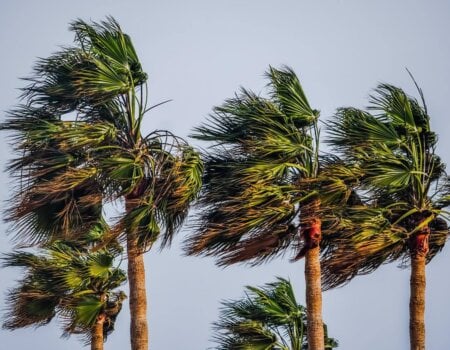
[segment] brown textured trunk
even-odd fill
[[[426,257],[429,249],[428,244],[429,230],[425,229],[424,230],[412,238],[411,247],[411,266],[410,289],[410,322],[409,326],[410,332],[410,350],[425,350],[425,301],[426,279],[425,267],[426,265]]]
[[[148,350],[148,330],[146,314],[147,312],[147,306],[145,282],[144,256],[138,246],[136,237],[127,237],[128,270],[129,294],[129,301],[131,321],[130,327],[131,345],[131,350]]]
[[[97,319],[91,330],[91,336],[92,334],[91,343],[91,350],[103,350],[104,339],[103,336],[103,328],[105,320],[105,315],[99,315]]]
[[[307,328],[308,350],[324,350],[324,333],[322,317],[322,302],[321,279],[320,256],[320,247],[318,246],[307,250],[305,258],[305,270],[306,292],[307,324]]]
[[[129,298],[130,316],[131,320],[130,325],[131,349],[134,350],[148,350],[148,339],[147,310],[146,288],[145,277],[144,257],[143,252],[138,245],[138,241],[136,235],[132,232],[127,232],[127,246],[128,268]],[[128,212],[132,206],[127,198],[126,209]]]
[[[306,219],[304,222],[301,217],[301,229],[304,242],[305,260],[306,303],[307,315],[307,337],[309,350],[325,350],[324,337],[324,331],[322,317],[322,298],[321,277],[320,254],[320,244],[322,236],[321,229],[321,221],[317,216],[320,210],[320,200],[315,200],[309,205],[305,207],[303,213]]]

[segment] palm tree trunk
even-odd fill
[[[425,309],[425,294],[426,282],[425,269],[426,257],[421,255],[417,255],[411,258],[410,299],[410,345],[411,350],[425,350],[425,323],[424,319]]]
[[[92,334],[91,343],[91,350],[103,350],[104,339],[103,338],[103,328],[105,320],[105,315],[100,315],[97,319],[91,330],[91,336]]]
[[[428,244],[429,231],[425,230],[412,237],[413,241],[411,245],[411,266],[410,289],[410,322],[409,326],[410,332],[410,350],[425,350],[425,301],[426,279],[425,267],[426,265],[426,257],[429,249]]]
[[[304,232],[305,245],[308,249],[305,256],[305,271],[306,293],[307,325],[308,350],[324,350],[324,333],[322,315],[322,300],[321,277],[320,254],[321,226],[321,221],[317,218],[310,221],[308,227]]]
[[[306,292],[307,324],[307,328],[308,350],[324,350],[324,336],[322,316],[322,304],[321,281],[320,254],[320,247],[318,246],[308,250],[305,257],[305,270]]]
[[[128,273],[129,291],[129,301],[131,321],[130,325],[131,347],[132,350],[148,350],[148,341],[147,308],[145,278],[144,257],[142,252],[139,248],[137,238],[132,234],[128,234],[127,237]]]

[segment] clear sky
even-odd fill
[[[71,44],[73,38],[67,29],[69,22],[77,18],[99,20],[108,15],[113,15],[132,38],[144,68],[148,72],[152,103],[173,99],[170,103],[153,110],[146,120],[144,129],[168,129],[185,137],[192,127],[202,122],[214,106],[231,96],[241,85],[259,92],[266,85],[262,75],[269,65],[279,66],[285,64],[292,66],[299,76],[313,108],[320,109],[325,120],[340,106],[365,107],[371,89],[381,82],[394,83],[414,95],[414,87],[404,68],[411,70],[425,93],[433,127],[440,136],[439,154],[450,165],[450,130],[447,104],[450,98],[450,2],[446,0],[316,0],[189,0],[76,0],[1,0],[0,5],[0,109],[3,113],[17,103],[18,89],[25,84],[18,78],[28,76],[37,57],[46,57],[61,45]],[[150,349],[195,350],[211,347],[211,323],[217,318],[220,299],[237,299],[242,294],[244,285],[261,285],[279,276],[292,279],[299,301],[304,302],[303,262],[290,264],[287,257],[257,268],[238,266],[225,269],[216,268],[212,259],[188,258],[182,256],[179,245],[186,230],[181,232],[171,249],[160,253],[156,250],[146,255],[147,283],[149,303]],[[408,330],[409,272],[391,263],[370,276],[358,277],[345,287],[324,293],[324,320],[328,324],[329,334],[339,340],[341,350],[400,350],[409,348]],[[427,267],[427,348],[431,350],[448,350],[450,342],[450,291],[450,248],[446,247]],[[60,339],[57,322],[49,326],[12,332],[0,330],[0,348],[44,350],[79,349],[81,345],[75,337],[68,340]],[[116,350],[129,348],[128,311],[125,306],[104,349]],[[0,273],[0,292],[2,296],[20,275],[18,270],[2,269]],[[6,174],[2,174],[0,192],[3,210],[6,206],[12,182]],[[7,253],[12,247],[4,224],[0,229],[0,250]],[[3,169],[12,152],[2,134],[0,165]]]

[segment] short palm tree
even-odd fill
[[[448,213],[444,210],[450,203],[450,182],[444,170],[445,166],[435,152],[438,136],[430,129],[430,118],[420,89],[423,105],[399,88],[383,83],[375,91],[369,108],[372,113],[352,108],[341,108],[329,125],[330,143],[342,158],[346,167],[353,173],[358,184],[356,191],[364,202],[348,210],[346,214],[349,222],[348,230],[341,231],[341,238],[334,240],[335,248],[329,251],[323,262],[325,288],[331,288],[346,282],[358,274],[370,273],[382,264],[397,260],[404,261],[409,260],[411,264],[410,336],[411,350],[421,350],[425,348],[424,308],[425,304],[425,266],[444,245],[448,234]]]
[[[124,34],[116,21],[109,18],[104,22],[88,24],[80,19],[72,23],[70,28],[75,34],[75,45],[38,61],[29,85],[23,89],[25,103],[10,113],[2,128],[13,132],[14,147],[19,155],[10,165],[10,169],[20,180],[8,217],[19,240],[29,244],[48,242],[61,237],[75,238],[97,223],[102,213],[104,203],[119,200],[124,202],[124,213],[111,227],[108,239],[123,238],[127,247],[132,350],[148,350],[148,336],[144,262],[143,255],[160,236],[162,246],[169,244],[186,216],[190,202],[194,199],[201,185],[202,163],[198,154],[183,140],[166,131],[155,131],[144,135],[142,128],[143,118],[152,107],[147,106],[147,76],[143,70],[129,36]]]
[[[246,287],[247,291],[243,299],[223,302],[219,321],[214,324],[215,335],[214,339],[218,344],[217,349],[224,350],[308,350],[307,335],[307,326],[306,311],[304,307],[297,303],[291,283],[284,279],[278,278],[276,282],[267,284],[263,288],[251,287]],[[338,344],[334,339],[327,336],[326,326],[324,324],[324,337],[325,349],[331,349],[336,348]]]
[[[191,254],[201,254],[217,256],[219,265],[227,265],[242,262],[261,263],[282,253],[290,247],[296,251],[294,260],[305,256],[306,302],[308,313],[308,341],[310,349],[323,350],[323,339],[322,304],[320,274],[320,246],[324,246],[336,220],[332,208],[349,198],[348,188],[342,180],[333,181],[334,175],[319,166],[319,133],[318,122],[319,112],[310,107],[298,78],[290,68],[279,69],[270,68],[267,75],[270,94],[267,99],[244,89],[234,98],[227,100],[221,107],[216,107],[208,123],[195,129],[193,137],[211,143],[210,152],[206,155],[203,193],[199,202],[200,211],[196,233],[188,240],[187,251]]]
[[[16,251],[3,257],[3,266],[18,267],[25,269],[25,275],[18,283],[17,287],[9,291],[6,304],[7,310],[3,327],[11,330],[31,326],[39,327],[48,324],[55,316],[61,319],[63,326],[63,335],[81,334],[86,343],[90,344],[92,350],[102,350],[104,341],[109,333],[113,331],[116,318],[121,309],[122,302],[125,298],[125,293],[113,291],[126,281],[125,272],[112,265],[118,249],[103,249],[91,254],[77,243],[56,241],[41,250],[38,254],[20,251]]]

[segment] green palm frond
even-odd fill
[[[244,156],[248,155],[256,158],[271,159],[292,159],[312,151],[311,137],[305,133],[299,133],[296,125],[280,110],[280,106],[272,101],[260,97],[244,89],[233,99],[229,99],[222,106],[214,108],[214,114],[210,116],[209,123],[194,129],[193,137],[202,140],[215,142],[215,148],[221,145],[230,147]]]
[[[276,100],[286,117],[292,120],[297,128],[308,127],[315,123],[319,115],[319,112],[311,108],[301,85],[294,71],[288,67],[284,67],[280,70],[270,67],[267,76],[271,82],[270,86],[272,99]]]
[[[100,254],[96,254],[89,257],[88,267],[90,276],[95,277],[102,279],[107,280],[111,272],[110,271],[114,257],[110,254],[103,252]]]
[[[104,307],[104,303],[99,298],[93,297],[86,297],[80,299],[74,306],[75,314],[75,318],[74,322],[81,325],[81,327],[85,326],[87,327],[91,326],[95,322],[97,317],[100,313]]]
[[[118,235],[130,232],[137,236],[143,250],[149,249],[155,240],[161,236],[161,248],[170,243],[173,236],[180,228],[187,215],[190,204],[196,199],[201,187],[203,168],[203,163],[199,154],[182,139],[175,136],[168,132],[158,131],[147,136],[140,151],[134,159],[116,158],[103,161],[103,168],[111,167],[113,173],[109,174],[108,178],[122,183],[123,193],[127,196],[128,210],[113,228],[114,233]],[[118,163],[124,164],[119,168]],[[121,173],[117,173],[120,169]]]
[[[220,264],[225,263],[243,261],[250,259],[256,259],[255,264],[282,252],[296,234],[295,227],[290,223],[295,213],[295,207],[291,200],[292,194],[298,191],[292,186],[280,186],[259,182],[252,186],[243,189],[240,195],[225,201],[223,197],[219,198],[216,205],[208,207],[208,211],[203,214],[199,226],[200,236],[193,237],[191,241],[191,248],[200,253],[206,248],[209,254],[220,255]],[[223,178],[224,184],[229,179]],[[250,229],[252,234],[248,235]]]
[[[98,59],[100,63],[107,65],[112,74],[116,76],[122,74],[128,79],[131,78],[131,83],[136,86],[142,84],[147,79],[147,75],[143,72],[137,55],[129,36],[123,33],[119,25],[115,19],[107,16],[107,20],[99,23],[88,24],[82,20],[78,20],[72,23],[71,30],[76,34],[76,39],[85,52],[93,54]],[[101,73],[103,69],[99,69]]]
[[[171,243],[174,233],[179,230],[188,213],[189,206],[197,197],[200,191],[202,183],[203,163],[198,152],[189,146],[183,145],[180,150],[181,152],[174,160],[172,166],[164,169],[160,177],[162,179],[166,178],[163,184],[157,183],[154,189],[155,199],[160,215],[160,219],[164,228],[164,232],[161,243],[162,247]]]
[[[429,118],[424,107],[420,106],[416,99],[407,95],[402,89],[388,84],[381,84],[374,90],[375,94],[371,95],[371,105],[369,109],[383,113],[386,120],[391,122],[397,129],[403,131],[406,135],[412,133],[412,134],[430,130]]]
[[[261,288],[248,286],[245,297],[240,300],[223,301],[218,322],[214,323],[214,340],[218,345],[217,349],[225,350],[252,349],[263,349],[306,350],[308,346],[306,339],[307,324],[305,308],[297,303],[292,286],[288,280],[278,278],[276,282],[267,284]],[[326,337],[325,342],[329,349],[337,347],[337,343],[334,339]]]
[[[338,236],[333,243],[336,249],[326,253],[322,263],[323,275],[323,288],[326,289],[332,288],[342,283],[347,282],[356,275],[356,272],[363,274],[372,272],[382,264],[394,261],[403,256],[407,251],[407,247],[406,243],[409,236],[407,231],[400,226],[392,225],[390,221],[386,216],[387,213],[382,210],[366,208],[361,206],[357,206],[350,209],[345,215],[347,226],[341,225],[338,230]]]
[[[352,158],[351,159],[370,156],[372,149],[368,146],[368,142],[379,145],[382,150],[384,145],[386,147],[401,144],[403,140],[392,125],[380,120],[366,112],[352,108],[342,108],[337,111],[335,118],[328,122],[328,128],[329,132],[328,141],[331,146],[339,153]]]
[[[134,48],[128,36],[122,32],[119,25],[113,18],[109,17],[105,22],[89,24],[81,20],[73,22],[70,29],[74,32],[78,47],[65,49],[46,59],[41,59],[35,67],[36,76],[29,79],[31,83],[25,90],[25,94],[30,102],[50,106],[55,110],[65,113],[72,111],[87,104],[102,104],[114,98],[119,94],[125,93],[136,86],[144,84],[147,78],[140,65]]]

